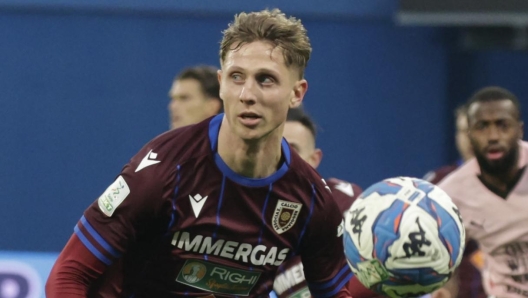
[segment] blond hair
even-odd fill
[[[231,50],[236,50],[245,44],[257,41],[263,41],[271,43],[273,46],[282,49],[283,56],[287,67],[293,66],[299,70],[301,79],[304,75],[304,69],[306,68],[312,49],[306,30],[299,19],[292,17],[288,17],[278,9],[247,13],[243,12],[236,15],[233,22],[229,24],[227,29],[223,31],[223,37],[220,48],[220,61],[223,63],[227,54]]]

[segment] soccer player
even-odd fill
[[[488,295],[486,295],[482,285],[482,278],[480,272],[480,266],[473,261],[481,257],[481,253],[478,249],[478,244],[473,240],[469,240],[466,245],[462,261],[458,269],[460,280],[458,294],[458,298],[484,298]],[[456,108],[455,112],[456,126],[456,133],[455,135],[456,145],[460,158],[456,163],[444,166],[436,170],[428,172],[423,179],[435,184],[437,184],[449,174],[474,156],[468,135],[467,105],[465,104]]]
[[[185,69],[179,74],[176,77],[169,92],[170,101],[168,105],[168,109],[170,118],[170,128],[174,129],[197,123],[207,118],[214,116],[222,111],[222,102],[219,95],[220,86],[217,76],[218,69],[212,66],[202,65]]]
[[[523,141],[523,125],[519,100],[510,91],[497,87],[487,87],[476,92],[468,102],[468,134],[475,156],[440,182],[439,186],[444,189],[458,206],[465,225],[467,238],[477,241],[486,261],[482,274],[484,287],[488,295],[504,298],[528,297],[528,203],[528,175],[525,170],[528,156],[528,143]]]
[[[322,150],[316,147],[316,128],[312,119],[304,112],[302,108],[289,109],[286,123],[284,127],[284,136],[292,148],[307,162],[314,168],[317,168],[321,161],[323,156]],[[273,288],[276,295],[281,298],[292,297],[309,297],[310,293],[304,275],[301,259],[299,256],[283,263],[279,268],[279,273],[275,280]],[[341,214],[350,207],[354,200],[362,191],[359,186],[334,178],[329,178],[327,182],[332,191],[333,196],[340,210]]]
[[[278,10],[264,10],[259,12],[239,13],[223,33],[220,52],[221,70],[217,73],[225,112],[197,124],[166,132],[148,143],[134,156],[104,193],[86,210],[74,229],[74,233],[59,256],[46,284],[46,297],[141,297],[266,296],[270,293],[278,267],[297,253],[302,258],[305,276],[313,296],[334,297],[349,297],[347,283],[352,275],[344,257],[341,238],[337,236],[342,216],[326,184],[312,167],[301,159],[282,137],[288,109],[300,106],[308,85],[303,74],[311,53],[310,41],[300,20],[286,16]]]

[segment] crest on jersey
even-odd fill
[[[287,201],[282,200],[278,200],[277,204],[273,213],[272,222],[272,226],[275,231],[279,234],[281,234],[287,231],[292,228],[296,221],[300,212],[302,207],[302,203],[295,203]]]

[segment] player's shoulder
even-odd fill
[[[168,131],[159,135],[150,141],[148,145],[159,148],[160,150],[177,151],[181,153],[185,151],[193,152],[203,145],[209,144],[209,138],[208,131],[210,118],[199,123]]]
[[[479,181],[477,175],[479,171],[479,167],[477,162],[474,157],[453,171],[449,174],[442,180],[437,185],[453,198],[459,197],[463,197],[465,192],[478,186]]]
[[[325,180],[321,176],[316,170],[299,156],[295,150],[291,150],[290,164],[288,176],[288,180],[295,184],[306,185],[311,185],[318,194],[323,197],[331,199],[331,191]]]
[[[200,123],[168,131],[157,136],[145,144],[136,155],[132,157],[127,166],[136,173],[141,171],[142,173],[149,172],[149,176],[155,172],[161,175],[165,175],[162,173],[172,173],[175,166],[183,164],[190,160],[196,159],[206,156],[211,152],[209,139],[208,128],[209,119]]]
[[[342,212],[346,211],[352,204],[362,192],[362,188],[356,184],[336,178],[330,176],[326,181],[332,192],[333,197],[337,204],[339,208]]]
[[[326,179],[326,181],[328,185],[331,189],[333,191],[338,191],[350,197],[357,197],[362,192],[362,188],[358,185],[354,183],[339,179],[334,177],[329,177],[331,178]]]

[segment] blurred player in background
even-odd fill
[[[288,110],[300,105],[308,86],[303,73],[311,54],[311,46],[304,27],[299,20],[287,17],[278,10],[265,10],[260,12],[239,14],[224,32],[220,52],[221,70],[218,75],[225,112],[199,123],[166,132],[145,145],[123,169],[113,184],[87,209],[75,228],[74,233],[59,256],[50,274],[46,287],[47,297],[196,297],[267,296],[271,291],[278,267],[294,255],[301,255],[306,280],[314,297],[350,297],[346,284],[352,275],[344,257],[342,240],[338,235],[342,215],[326,184],[312,167],[290,148],[282,136]]]
[[[219,95],[220,86],[217,75],[218,69],[212,66],[201,65],[185,69],[175,77],[169,93],[170,100],[168,108],[170,119],[170,128],[174,129],[197,123],[205,119],[222,112],[222,102]]]
[[[503,298],[511,298],[528,297],[528,175],[525,170],[528,162],[528,143],[522,141],[523,133],[523,125],[519,100],[510,91],[497,87],[487,87],[476,92],[468,102],[468,134],[475,156],[440,182],[439,186],[446,191],[459,208],[467,233],[467,238],[476,240],[484,255],[485,263],[482,274],[484,287],[488,295]]]
[[[466,244],[463,258],[458,270],[460,278],[458,294],[458,298],[485,298],[486,295],[482,285],[482,278],[480,272],[482,268],[482,257],[475,240],[469,240]],[[468,135],[467,105],[460,105],[455,111],[456,127],[456,132],[455,137],[456,145],[460,158],[456,163],[444,166],[434,171],[429,172],[422,178],[436,185],[444,178],[464,163],[473,157],[473,150]]]
[[[316,147],[316,126],[312,119],[304,112],[302,108],[289,109],[286,123],[284,127],[284,136],[290,145],[300,156],[303,159],[314,168],[317,168],[321,161],[323,156],[322,150]],[[296,256],[279,267],[279,273],[275,280],[273,288],[275,293],[279,298],[294,297],[310,297],[310,293],[304,276],[303,267],[300,256]],[[352,203],[362,190],[359,186],[334,178],[331,178],[326,181],[332,192],[332,194],[339,207],[341,214],[350,207]]]
[[[467,135],[468,124],[467,119],[467,109],[466,105],[462,105],[457,107],[455,111],[456,128],[455,139],[456,147],[459,154],[459,160],[452,164],[441,167],[424,175],[423,179],[430,182],[434,184],[438,184],[442,179],[461,165],[466,161],[473,157],[473,153],[469,139]]]

